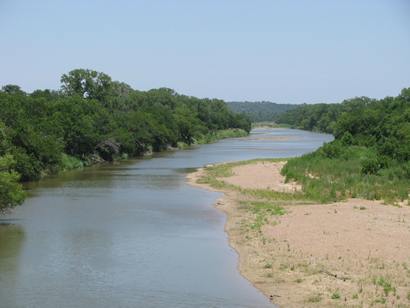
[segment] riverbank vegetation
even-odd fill
[[[335,136],[335,140],[324,145],[314,152],[282,162],[277,159],[263,159],[210,166],[191,175],[191,183],[224,192],[224,196],[215,205],[227,213],[227,230],[231,245],[239,252],[241,273],[275,303],[281,306],[374,306],[378,305],[407,307],[410,299],[408,281],[410,276],[408,258],[410,249],[408,237],[410,211],[409,202],[410,176],[410,89],[404,89],[397,97],[378,100],[359,98],[346,101],[339,105],[324,105],[302,106],[283,114],[283,122],[299,128],[331,133]]]
[[[62,76],[60,91],[38,90],[27,94],[15,85],[5,85],[0,92],[0,208],[10,207],[22,202],[24,194],[17,181],[27,181],[38,180],[44,175],[103,161],[111,161],[124,157],[140,156],[149,153],[177,147],[184,147],[197,143],[205,143],[215,141],[221,138],[247,135],[251,127],[250,121],[244,116],[231,112],[223,101],[215,99],[202,99],[178,94],[171,89],[163,88],[146,91],[135,90],[125,83],[114,81],[106,74],[90,70],[76,69]]]
[[[253,122],[272,122],[276,120],[279,116],[287,111],[292,109],[297,108],[298,105],[292,104],[281,104],[265,101],[259,102],[227,102],[229,109],[236,113],[244,114]]]
[[[307,197],[319,200],[323,202],[335,201],[352,197],[381,200],[394,204],[408,203],[410,182],[410,89],[403,89],[398,97],[389,97],[379,100],[370,99],[365,97],[357,98],[345,101],[341,104],[331,104],[307,105],[301,106],[282,115],[279,121],[303,129],[331,133],[335,136],[335,140],[323,146],[313,153],[289,160],[283,171],[288,180],[295,180],[301,183]]]
[[[227,214],[227,223],[225,229],[229,235],[230,243],[240,254],[240,272],[265,294],[273,302],[281,306],[300,306],[309,307],[319,305],[329,307],[337,306],[343,302],[343,307],[372,306],[380,303],[390,306],[406,307],[409,303],[409,287],[407,282],[410,276],[408,269],[408,255],[410,248],[407,235],[409,227],[410,206],[387,206],[380,201],[372,201],[355,198],[340,202],[327,203],[320,194],[312,194],[302,184],[288,181],[280,174],[287,162],[277,159],[257,159],[209,166],[188,176],[192,184],[224,192],[224,196],[216,202],[216,206]],[[293,159],[304,167],[310,161],[301,159]],[[345,173],[355,170],[357,166],[352,166]],[[310,174],[308,178],[318,178],[316,174]]]
[[[252,124],[252,128],[291,128],[291,126],[287,124],[281,123],[281,124],[273,122],[253,122]]]

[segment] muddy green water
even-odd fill
[[[269,303],[265,297],[240,275],[237,269],[238,256],[229,245],[224,229],[225,216],[212,206],[219,194],[191,187],[185,182],[185,176],[190,170],[210,163],[268,157],[291,157],[314,150],[324,142],[331,140],[332,136],[288,129],[255,129],[249,137],[225,140],[193,149],[160,154],[151,159],[137,160],[117,164],[94,167],[43,180],[30,186],[30,195],[24,204],[5,216],[0,217],[0,307],[270,307]]]

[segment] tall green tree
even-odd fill
[[[65,94],[70,95],[77,95],[83,97],[83,98],[94,99],[104,102],[106,101],[111,93],[112,86],[112,82],[111,77],[104,73],[98,72],[93,70],[85,69],[76,69],[71,71],[67,74],[63,74],[61,78],[62,90]]]

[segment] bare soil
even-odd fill
[[[227,214],[227,221],[225,229],[229,236],[230,243],[239,253],[239,268],[242,274],[276,304],[282,307],[410,307],[410,206],[397,207],[374,201],[356,199],[330,204],[285,204],[286,215],[268,217],[267,221],[258,231],[249,227],[255,219],[255,214],[244,206],[242,201],[248,198],[233,190],[222,190],[226,193],[215,205]],[[295,183],[285,183],[280,171],[285,162],[259,162],[233,167],[233,176],[221,179],[227,183],[246,188],[275,190],[289,192],[300,190],[300,186]],[[208,185],[196,183],[207,170],[201,169],[188,176],[191,184],[212,190]]]

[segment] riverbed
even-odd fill
[[[156,154],[150,159],[133,160],[112,165],[96,166],[46,179],[28,186],[29,196],[25,203],[0,219],[0,307],[224,307],[270,307],[270,303],[264,296],[239,274],[237,269],[238,257],[235,251],[230,247],[224,230],[225,216],[212,206],[220,194],[192,187],[185,182],[186,174],[199,167],[212,163],[260,158],[291,157],[312,151],[325,142],[333,139],[330,135],[287,129],[254,129],[249,137],[223,140],[216,143],[179,151]]]

